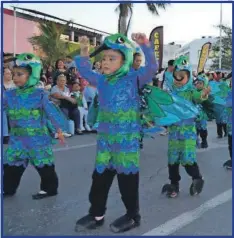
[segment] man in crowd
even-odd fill
[[[173,63],[174,65],[174,60],[172,59],[168,61],[168,67],[158,75],[158,87],[163,89],[165,91],[170,91],[170,85],[172,81],[173,83],[173,74],[174,68]],[[166,125],[165,128],[166,130],[160,134],[160,135],[164,136],[168,134],[168,131]]]

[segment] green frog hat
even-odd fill
[[[174,70],[173,74],[174,80],[181,81],[184,79],[184,75],[188,73],[188,80],[182,87],[178,88],[177,89],[177,90],[182,91],[192,89],[193,87],[192,69],[191,66],[188,61],[188,57],[184,56],[179,56],[181,57],[176,58],[174,62]],[[175,77],[175,74],[179,73],[177,72],[181,72],[180,75],[181,79],[180,80]]]
[[[114,35],[107,36],[104,40],[103,44],[95,51],[89,56],[92,57],[98,54],[104,50],[106,50],[110,49],[120,51],[124,57],[124,62],[122,66],[115,72],[111,74],[106,75],[107,79],[110,80],[118,78],[127,74],[132,66],[133,62],[133,55],[136,51],[136,48],[134,44],[125,36],[121,34],[112,34]]]
[[[18,55],[17,55],[15,59],[15,66],[18,67],[30,67],[32,71],[32,72],[27,82],[23,87],[24,88],[26,88],[34,86],[38,84],[39,83],[42,66],[40,58],[35,55],[31,53],[23,53]]]

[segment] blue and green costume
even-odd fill
[[[98,96],[98,101],[99,107],[97,120],[98,124],[96,167],[95,168],[99,173],[103,173],[107,169],[113,169],[120,173],[128,174],[131,173],[136,174],[139,169],[139,155],[140,157],[139,147],[140,131],[141,127],[139,106],[138,83],[138,78],[140,88],[152,81],[152,77],[157,70],[157,66],[154,55],[153,50],[145,45],[141,45],[142,51],[144,52],[146,65],[138,71],[130,71],[133,61],[134,45],[124,36],[117,34],[105,38],[103,45],[104,47],[99,50],[111,49],[120,51],[124,56],[124,62],[120,69],[109,75],[101,75],[92,71],[90,62],[88,57],[76,57],[75,61],[81,75],[89,81],[89,83],[97,87],[99,95]]]
[[[40,79],[41,65],[40,59],[34,55],[29,53],[25,53],[17,56],[15,60],[16,67],[26,68],[30,68],[31,74],[25,85],[4,93],[3,102],[4,108],[9,118],[10,128],[10,137],[9,144],[4,155],[4,194],[14,194],[19,184],[20,179],[29,162],[37,169],[43,180],[41,189],[46,192],[50,190],[49,185],[53,179],[54,183],[51,193],[56,193],[57,189],[57,176],[54,170],[54,157],[52,149],[52,138],[49,133],[47,125],[48,117],[55,129],[62,129],[66,128],[67,122],[59,110],[48,98],[48,96],[43,89],[37,88],[37,85]],[[45,173],[45,169],[51,168],[49,172],[51,176],[47,174],[43,177]],[[49,177],[46,183],[45,180],[45,176]]]

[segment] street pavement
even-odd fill
[[[204,235],[219,236],[232,235],[232,172],[222,168],[223,162],[229,158],[227,143],[227,138],[216,139],[216,127],[215,123],[209,123],[209,149],[198,150],[198,162],[205,181],[204,191],[198,196],[192,197],[188,194],[191,180],[182,167],[180,170],[182,178],[180,185],[181,192],[177,198],[169,199],[160,194],[163,184],[168,182],[167,161],[167,136],[156,135],[154,140],[149,138],[145,139],[145,145],[141,155],[140,194],[140,202],[142,222],[140,227],[119,235],[171,235],[175,236]],[[38,174],[32,167],[28,167],[23,177],[16,196],[4,200],[4,216],[3,231],[4,235],[12,236],[17,235],[29,236],[36,235],[40,236],[59,235],[117,235],[110,231],[109,224],[114,220],[125,213],[117,185],[115,180],[109,194],[106,217],[104,226],[96,230],[76,233],[74,229],[76,220],[86,214],[89,208],[88,195],[91,183],[91,176],[95,160],[95,135],[76,136],[67,139],[67,145],[62,147],[58,145],[54,147],[56,159],[56,167],[59,178],[59,192],[58,196],[36,201],[31,199],[31,194],[38,191],[40,182]]]

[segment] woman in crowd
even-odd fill
[[[75,127],[75,132],[78,134],[82,134],[82,131],[79,130],[80,122],[80,114],[78,109],[76,100],[70,96],[70,92],[68,88],[66,86],[67,80],[65,74],[61,74],[57,77],[56,84],[52,89],[51,92],[51,97],[53,102],[59,106],[62,111],[67,117],[68,118],[74,121]],[[72,136],[69,134],[65,133],[64,136]]]
[[[58,59],[55,64],[55,70],[53,74],[53,85],[56,85],[56,81],[59,74],[60,75],[61,73],[65,75],[67,79],[68,77],[68,73],[66,69],[65,65],[62,59]]]

